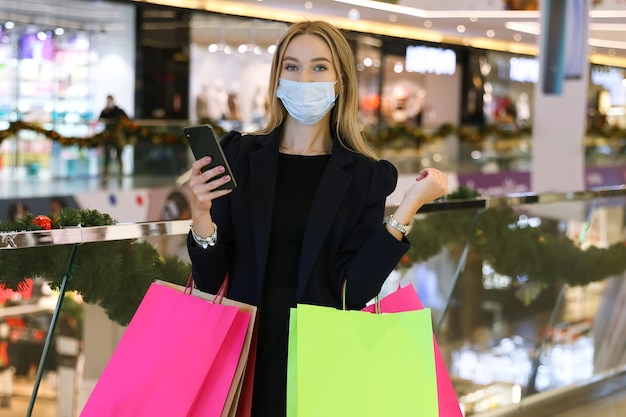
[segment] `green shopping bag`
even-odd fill
[[[300,305],[291,309],[288,360],[287,417],[344,417],[349,416],[438,417],[438,405],[431,316],[429,309],[389,314],[375,314],[359,311],[349,311],[310,305]]]

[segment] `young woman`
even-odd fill
[[[397,171],[390,162],[376,159],[360,131],[357,122],[357,79],[352,50],[339,30],[322,20],[293,24],[279,40],[272,65],[269,84],[270,112],[267,128],[253,134],[228,133],[220,140],[239,187],[233,191],[216,189],[229,178],[216,179],[224,167],[217,167],[202,173],[200,169],[210,161],[208,157],[193,163],[190,178],[192,217],[188,246],[195,283],[201,290],[215,293],[228,275],[228,297],[259,306],[258,339],[252,416],[284,417],[286,404],[286,373],[289,309],[300,302],[341,308],[341,287],[344,280],[348,281],[347,302],[349,308],[360,309],[380,291],[381,286],[410,245],[405,236],[414,215],[422,205],[447,193],[447,175],[433,168],[421,171],[392,216],[383,221],[386,198],[396,187]]]

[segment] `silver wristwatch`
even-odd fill
[[[193,225],[190,226],[192,236],[195,242],[204,249],[206,249],[210,246],[214,246],[217,242],[217,225],[213,222],[214,232],[207,237],[202,237],[197,234],[196,233],[193,228]]]
[[[410,231],[412,226],[412,224],[405,225],[398,222],[393,216],[394,215],[389,215],[389,216],[385,218],[384,223],[388,224],[388,225],[402,233],[402,234],[406,236]]]

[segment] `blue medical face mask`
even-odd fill
[[[335,103],[336,97],[333,85],[337,82],[300,82],[287,80],[280,78],[276,94],[282,102],[289,114],[304,125],[313,125],[319,121],[331,110]]]

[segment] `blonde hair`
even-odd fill
[[[278,41],[272,63],[268,91],[270,106],[269,117],[267,126],[255,133],[262,134],[268,134],[279,126],[286,118],[287,112],[282,103],[276,95],[282,63],[286,49],[293,38],[305,34],[318,36],[325,41],[331,51],[333,62],[338,74],[338,94],[335,105],[331,111],[331,125],[335,126],[337,136],[341,145],[352,151],[377,159],[375,154],[369,146],[358,124],[358,84],[353,52],[343,34],[334,26],[324,21],[305,21],[291,25]]]

